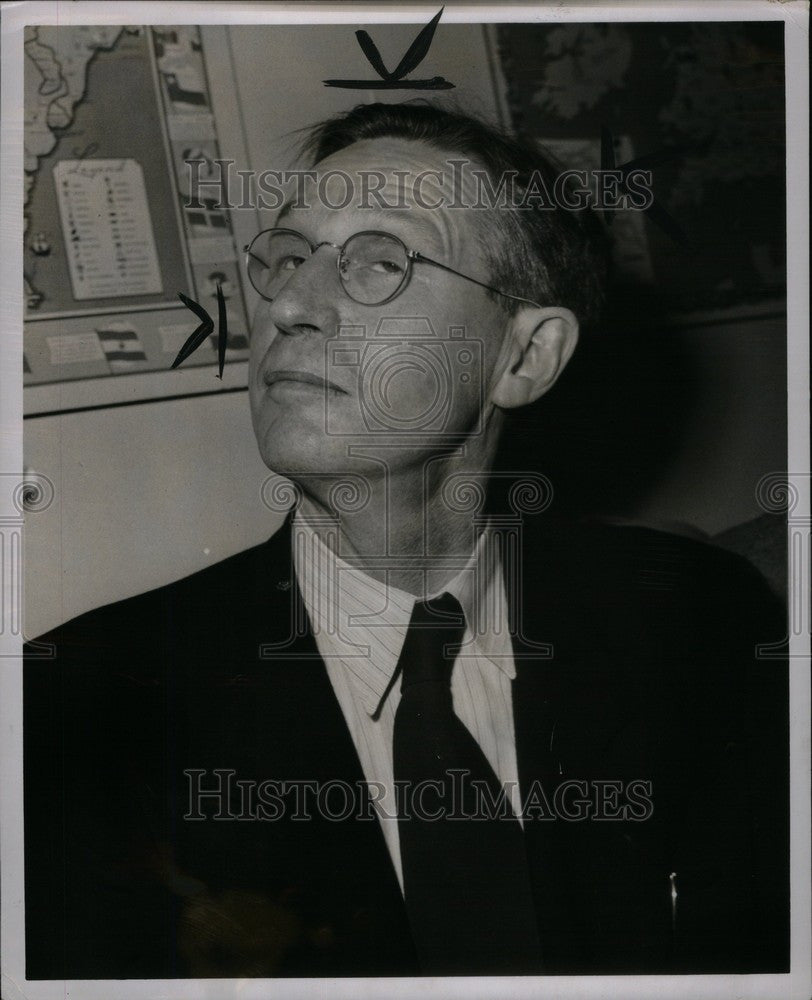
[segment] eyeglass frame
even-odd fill
[[[398,296],[408,285],[414,263],[426,263],[463,278],[487,290],[513,300],[541,308],[535,301],[506,292],[454,269],[447,265],[427,257],[419,251],[408,248],[401,238],[396,235],[382,230],[364,230],[351,234],[341,245],[328,241],[323,241],[314,244],[303,234],[297,230],[284,227],[269,227],[257,233],[243,251],[246,256],[246,268],[251,286],[264,301],[274,301],[255,287],[250,275],[248,258],[252,256],[257,260],[261,258],[251,254],[251,248],[259,238],[267,233],[284,233],[300,237],[310,249],[311,258],[322,246],[328,246],[339,251],[336,260],[336,267],[341,287],[350,300],[363,305],[376,306],[386,304]],[[408,264],[404,276],[396,290],[386,298],[378,302],[370,303],[363,302],[353,297],[349,292],[342,277],[340,265],[345,246],[353,239],[365,235],[380,236],[395,240],[403,249]]]

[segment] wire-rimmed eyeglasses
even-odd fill
[[[394,299],[408,284],[413,263],[428,264],[442,269],[509,299],[537,306],[534,301],[502,291],[407,247],[399,237],[383,231],[371,230],[355,233],[341,245],[326,241],[313,244],[301,232],[285,228],[272,228],[261,231],[244,250],[249,281],[262,298],[271,301],[278,295],[293,272],[321,247],[328,246],[338,251],[336,259],[338,275],[343,288],[350,299],[363,305],[382,305]]]

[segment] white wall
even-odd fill
[[[25,533],[25,633],[31,637],[90,608],[179,578],[270,536],[278,522],[261,500],[260,487],[269,472],[258,456],[250,423],[246,391],[232,394],[109,409],[28,420],[25,429],[26,466],[51,478],[56,498],[46,511],[28,515]]]

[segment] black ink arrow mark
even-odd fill
[[[437,14],[420,31],[394,71],[388,71],[374,42],[366,31],[360,29],[355,33],[362,51],[372,67],[381,79],[373,81],[332,79],[323,81],[325,86],[352,89],[401,89],[430,90],[451,89],[456,86],[440,76],[429,79],[408,81],[404,78],[422,62],[428,53],[436,29],[445,8],[441,7]]]
[[[218,282],[217,287],[218,313],[218,350],[219,372],[218,376],[222,381],[227,343],[227,318],[225,301],[220,284]]]
[[[628,175],[635,171],[643,170],[672,158],[678,154],[680,150],[664,150],[639,157],[617,166],[614,149],[614,138],[610,130],[604,127],[601,136],[601,170],[618,170],[621,174],[621,187],[628,194]],[[665,209],[652,199],[651,205],[643,209],[644,213],[676,243],[688,249],[689,241],[684,231]],[[607,220],[611,222],[611,214]]]
[[[202,321],[182,346],[170,368],[175,369],[193,353],[198,349],[213,332],[214,326],[212,318],[201,305],[179,291],[179,299]],[[224,367],[227,342],[227,316],[224,297],[219,283],[217,287],[218,311],[218,349],[219,371],[218,378],[222,379]]]

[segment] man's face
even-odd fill
[[[281,474],[370,472],[370,460],[351,457],[350,445],[386,446],[378,453],[391,469],[419,465],[452,435],[481,436],[491,374],[496,366],[506,322],[505,312],[476,284],[429,264],[414,262],[408,283],[394,299],[382,305],[359,304],[345,293],[337,268],[338,250],[326,245],[311,256],[290,262],[288,278],[272,302],[261,301],[253,321],[249,385],[253,424],[262,457],[268,466]],[[431,206],[444,192],[446,203],[452,202],[451,169],[444,153],[420,142],[389,138],[360,141],[322,161],[316,168],[320,177],[339,170],[349,177],[354,197],[347,208],[335,211],[318,198],[316,186],[308,186],[308,207],[288,207],[275,225],[300,231],[312,244],[327,242],[341,246],[353,234],[367,230],[385,231],[399,237],[406,247],[481,281],[491,283],[483,249],[486,229],[471,209],[429,208],[415,204],[414,181],[424,171],[442,171],[444,182],[433,176],[422,188],[422,199]],[[379,170],[386,179],[380,195],[387,204],[407,202],[408,208],[380,208],[371,197],[361,209],[362,171]],[[340,203],[346,192],[345,182],[333,176],[325,189],[329,203]]]

